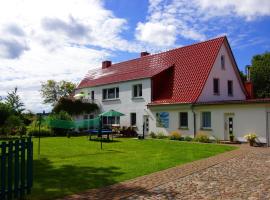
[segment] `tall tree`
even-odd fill
[[[48,80],[47,82],[43,82],[41,86],[41,94],[44,99],[43,103],[44,102],[46,104],[50,104],[55,105],[60,99],[60,98],[69,96],[73,92],[76,87],[76,86],[74,83],[66,81],[62,81],[58,82],[53,80]]]
[[[12,92],[8,92],[8,94],[6,98],[5,97],[5,102],[11,109],[11,110],[17,114],[21,114],[25,109],[24,107],[24,103],[22,102],[20,97],[17,93],[17,88],[16,86]]]
[[[270,97],[270,52],[266,52],[266,53],[260,55],[256,55],[252,58],[252,62],[251,73],[250,72],[251,79],[254,85],[254,88],[255,96],[261,98]]]

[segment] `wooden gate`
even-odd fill
[[[30,194],[33,182],[33,143],[30,138],[24,138],[17,140],[5,142],[1,142],[0,147],[1,151],[0,158],[0,176],[1,174],[0,181],[1,179],[0,186],[0,200],[13,199],[19,199],[26,195],[26,194]]]

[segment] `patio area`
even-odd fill
[[[141,177],[99,189],[93,189],[78,195],[74,195],[64,198],[69,200],[74,199],[270,199],[270,149],[266,148],[250,147],[246,145],[241,145],[240,149],[228,152],[212,157],[196,161]]]

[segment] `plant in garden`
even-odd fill
[[[194,141],[205,143],[209,143],[210,142],[209,135],[210,134],[200,131],[202,132],[199,132],[197,133],[195,139],[194,137]]]
[[[158,132],[157,135],[157,139],[164,139],[168,137],[166,136],[165,136],[163,132]]]
[[[193,139],[193,138],[189,136],[185,136],[184,139],[186,141],[192,141]]]
[[[257,137],[257,134],[255,133],[248,133],[250,134],[246,134],[244,137],[246,140],[247,138],[247,140],[250,144],[250,146],[254,146],[253,145]]]
[[[157,137],[155,133],[154,132],[150,132],[149,136],[152,138],[156,138]]]
[[[182,135],[181,132],[176,130],[177,131],[171,131],[169,135],[169,138],[172,140],[180,140]]]

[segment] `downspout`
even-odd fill
[[[270,112],[266,112],[266,139],[267,147],[270,147],[270,143],[269,145],[270,141],[269,134],[270,134],[269,130],[270,130],[269,124],[268,121],[269,123],[269,118]]]
[[[194,139],[196,135],[196,114],[194,110],[194,104],[191,104],[191,110],[193,114],[193,129]]]

